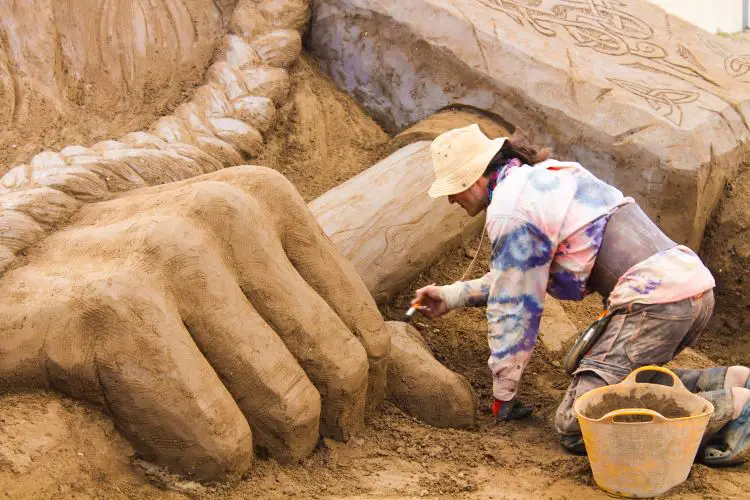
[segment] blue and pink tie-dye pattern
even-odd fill
[[[710,272],[695,253],[685,246],[677,246],[656,254],[629,269],[619,280],[615,288],[609,297],[609,309],[615,309],[634,302],[651,304],[673,302],[686,299],[715,287],[715,281]]]
[[[593,267],[609,217],[616,208],[632,201],[615,188],[601,181],[577,164],[548,160],[535,166],[511,164],[490,180],[491,202],[487,210],[486,229],[492,245],[489,271],[483,278],[440,287],[449,308],[487,305],[488,339],[491,354],[488,363],[493,375],[493,392],[496,399],[507,401],[515,395],[519,381],[535,346],[543,308],[545,291],[558,298],[566,300],[581,300],[586,294],[586,283]],[[631,269],[621,280],[609,300],[616,305],[634,301],[647,302],[680,300],[687,289],[691,296],[714,286],[704,276],[708,273],[694,254],[682,246],[656,255]],[[688,286],[674,284],[685,279],[696,281]]]

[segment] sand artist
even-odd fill
[[[714,278],[693,251],[670,240],[631,199],[593,175],[577,163],[557,161],[517,139],[488,139],[475,124],[446,132],[433,141],[431,149],[436,178],[428,193],[434,198],[446,196],[473,216],[487,209],[485,227],[492,246],[489,273],[476,280],[418,289],[414,301],[428,317],[438,317],[458,307],[486,306],[494,399],[493,412],[498,419],[506,421],[528,417],[533,412],[516,398],[519,381],[536,344],[545,291],[561,300],[581,300],[594,290],[604,297],[606,312],[598,340],[585,351],[573,372],[574,377],[555,416],[562,446],[574,453],[586,453],[573,406],[575,399],[594,388],[622,381],[633,369],[645,365],[666,363],[696,341],[710,319],[714,304]],[[750,440],[750,368],[739,366],[676,370],[685,386],[713,403],[715,410],[707,433],[713,435],[699,455],[708,466],[738,463],[746,457]]]

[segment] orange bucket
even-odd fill
[[[622,496],[638,498],[658,496],[686,480],[709,420],[714,410],[711,403],[687,390],[676,375],[665,367],[647,366],[635,370],[621,383],[592,390],[577,399],[573,406],[580,424],[594,479],[599,487],[610,493]],[[670,375],[673,381],[673,386],[636,382],[636,376],[643,371],[657,371]]]

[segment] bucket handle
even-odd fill
[[[603,423],[626,424],[637,424],[658,422],[661,423],[666,423],[670,421],[659,413],[653,410],[644,408],[637,409],[622,409],[614,410],[606,414],[597,421]],[[626,416],[633,416],[631,415],[651,416],[653,420],[645,422],[617,422],[613,420],[617,417]]]
[[[673,387],[688,391],[677,375],[668,369],[660,366],[649,365],[638,368],[630,373],[621,383],[623,385],[635,385],[638,383],[636,380],[638,373],[645,371],[655,371],[663,373],[671,377],[673,381]]]

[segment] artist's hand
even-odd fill
[[[444,299],[439,287],[431,285],[416,290],[416,296],[411,303],[412,306],[418,306],[420,312],[430,318],[437,318],[449,312],[449,309],[445,300]]]

